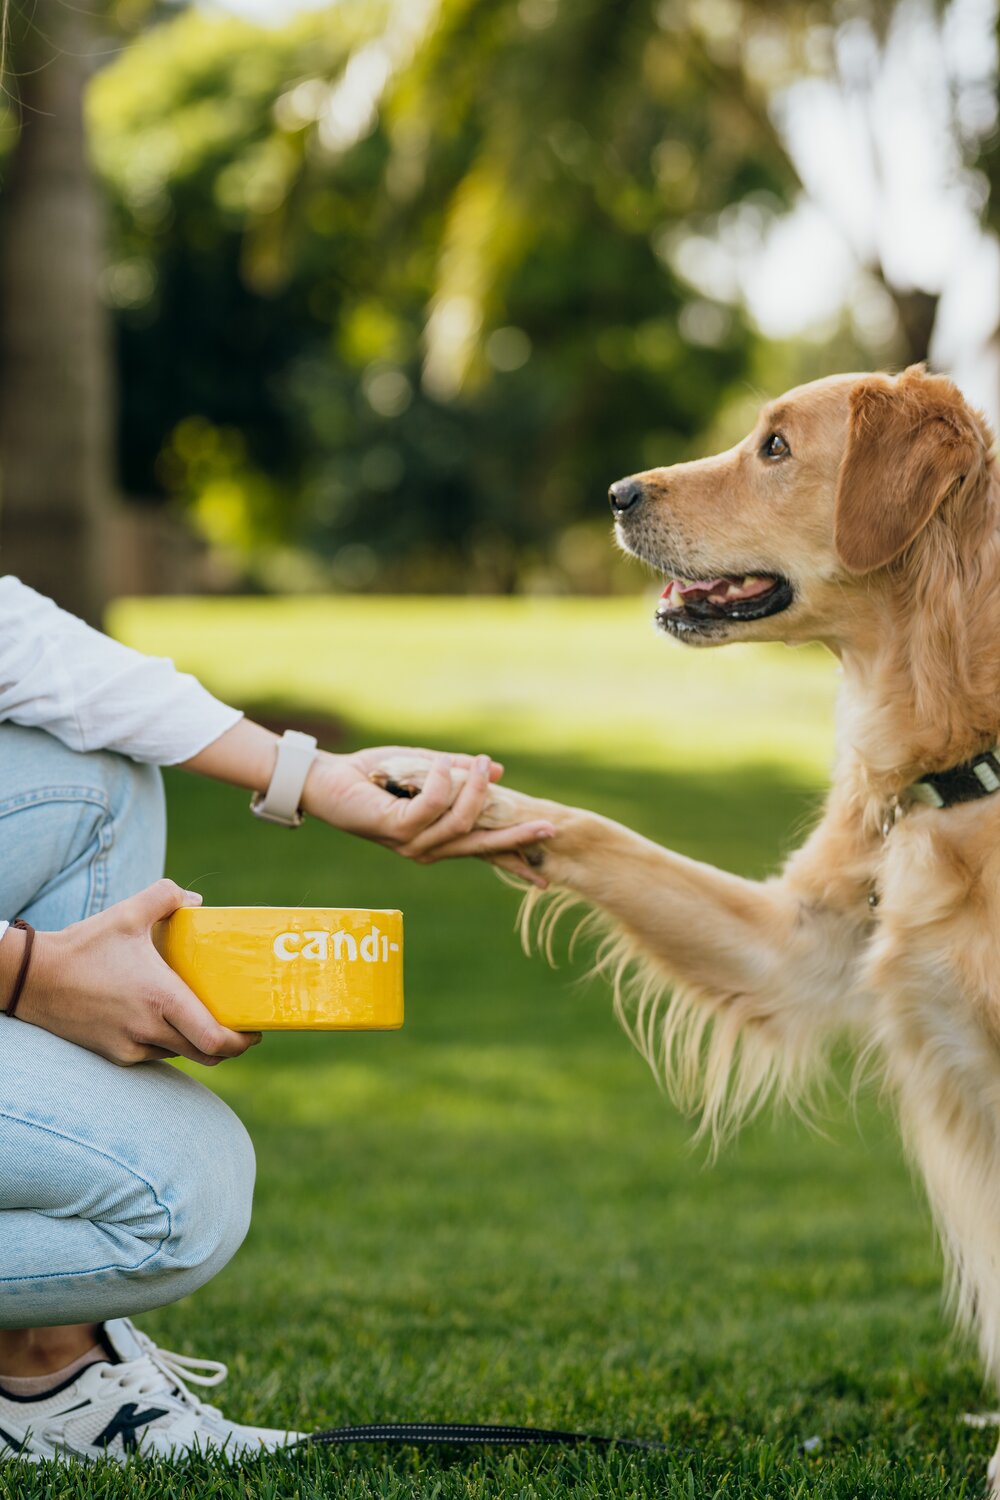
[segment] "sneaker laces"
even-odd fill
[[[109,1365],[102,1368],[101,1377],[116,1380],[123,1390],[140,1396],[162,1391],[165,1379],[170,1385],[172,1394],[198,1417],[207,1417],[225,1420],[219,1409],[200,1399],[188,1388],[189,1384],[211,1388],[222,1383],[229,1372],[223,1362],[186,1356],[161,1348],[145,1335],[135,1329],[135,1334],[144,1352],[141,1357],[116,1366]]]

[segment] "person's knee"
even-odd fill
[[[190,1086],[191,1111],[185,1115],[174,1113],[158,1154],[157,1168],[117,1229],[129,1236],[132,1245],[131,1264],[118,1267],[124,1305],[136,1312],[171,1302],[198,1289],[223,1269],[242,1244],[250,1225],[255,1173],[254,1149],[242,1121],[216,1096],[179,1074],[176,1080]]]
[[[196,1145],[189,1138],[182,1161],[178,1161],[163,1195],[170,1211],[170,1232],[160,1252],[159,1262],[204,1281],[221,1269],[239,1249],[250,1226],[256,1161],[250,1137],[239,1118],[217,1097],[206,1093],[200,1112],[199,1140]]]
[[[175,1301],[201,1287],[220,1271],[240,1247],[250,1224],[255,1171],[253,1146],[242,1123],[224,1102],[185,1073],[163,1062],[110,1071],[111,1123],[97,1140],[44,1128],[44,1140],[51,1158],[47,1190],[37,1194],[34,1208],[0,1213],[0,1328],[91,1321],[143,1312]],[[33,1127],[25,1123],[23,1149],[14,1149],[13,1162],[30,1159]],[[4,1232],[13,1237],[5,1254]]]

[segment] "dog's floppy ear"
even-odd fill
[[[927,375],[922,366],[912,366],[895,379],[880,374],[861,380],[850,392],[850,418],[847,447],[839,469],[833,538],[839,559],[852,574],[865,574],[894,560],[919,533],[951,490],[984,462],[984,439],[958,389],[946,378]]]

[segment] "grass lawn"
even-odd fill
[[[255,1225],[237,1260],[196,1297],[141,1320],[165,1345],[230,1361],[224,1408],[236,1417],[309,1428],[403,1418],[523,1422],[667,1439],[673,1453],[326,1451],[277,1458],[233,1472],[207,1462],[186,1469],[0,1470],[0,1500],[42,1497],[435,1497],[978,1496],[991,1436],[958,1425],[959,1413],[985,1403],[976,1363],[940,1313],[940,1263],[924,1208],[901,1159],[892,1122],[872,1098],[830,1101],[820,1135],[790,1121],[761,1120],[710,1166],[615,1025],[604,988],[522,956],[512,932],[517,897],[479,863],[423,869],[310,824],[295,836],[251,822],[243,795],[170,774],[170,873],[216,902],[400,905],[407,918],[407,1025],[399,1034],[278,1037],[210,1078],[248,1123],[259,1153]],[[113,626],[144,649],[170,652],[226,696],[336,712],[358,744],[392,735],[500,754],[512,783],[603,810],[684,851],[753,875],[772,868],[809,818],[830,752],[832,671],[814,652],[684,653],[647,638],[642,601],[525,603],[469,600],[123,604]]]

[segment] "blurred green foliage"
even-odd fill
[[[509,588],[554,560],[579,588],[606,583],[608,546],[576,523],[603,520],[603,490],[618,474],[687,456],[721,407],[754,376],[755,339],[740,312],[697,296],[672,269],[673,239],[682,220],[748,202],[767,215],[780,209],[794,179],[738,66],[713,59],[699,35],[635,0],[611,7],[588,0],[558,9],[546,0],[447,0],[426,26],[423,7],[348,0],[273,30],[188,12],[139,36],[93,83],[89,111],[95,161],[112,197],[113,254],[104,289],[117,314],[122,392],[122,475],[131,494],[184,496],[211,541],[246,554],[297,542],[347,586]]]
[[[989,222],[988,181],[995,169],[995,76],[987,69],[961,76],[945,56],[946,5],[850,0],[833,7],[789,0],[347,0],[272,28],[133,0],[135,35],[91,87],[89,115],[94,158],[110,196],[112,252],[104,293],[115,310],[122,387],[121,464],[125,490],[141,498],[179,497],[209,539],[267,585],[421,590],[606,589],[617,575],[604,533],[603,490],[617,475],[693,456],[739,436],[761,395],[833,369],[925,358],[939,294],[893,281],[877,245],[857,251],[859,274],[878,301],[881,333],[858,314],[818,345],[769,343],[748,322],[734,281],[801,190],[788,145],[774,125],[784,90],[803,78],[824,79],[849,103],[862,87],[843,59],[863,52],[870,91],[897,23],[935,28],[952,115],[942,123],[955,162]],[[708,297],[698,263],[722,256],[735,287],[725,301]]]

